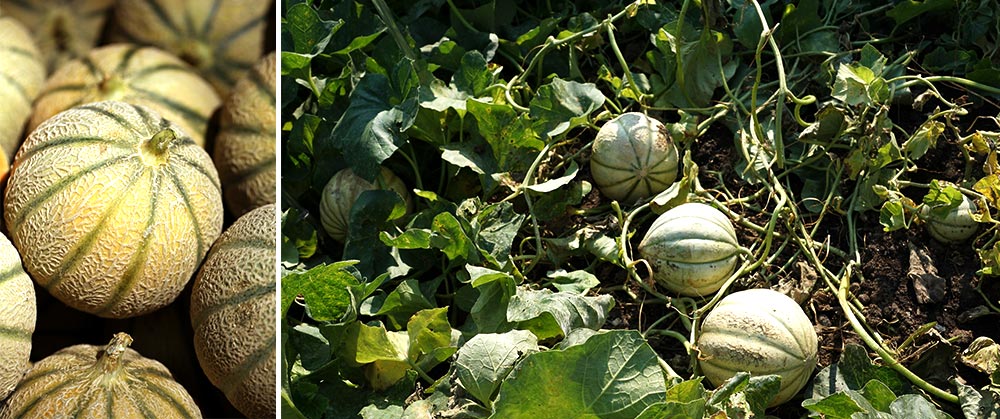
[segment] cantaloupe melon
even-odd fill
[[[96,44],[104,26],[109,8],[116,2],[112,0],[50,0],[46,1],[24,0],[10,0],[3,2],[3,14],[13,17],[32,29],[32,35],[42,53],[43,61],[48,72],[52,72],[64,62],[84,55]]]
[[[812,323],[801,308],[795,301],[781,293],[768,289],[750,289],[733,293],[720,300],[703,320],[696,346],[699,352],[699,364],[704,374],[712,384],[719,386],[738,372],[745,371],[757,375],[778,374],[781,378],[780,391],[770,403],[771,407],[788,401],[806,385],[810,378],[817,362],[818,338]]]
[[[250,211],[233,223],[213,245],[199,273],[192,290],[191,319],[195,334],[195,348],[199,362],[210,381],[225,393],[234,406],[250,418],[275,417],[275,338],[276,214],[274,204],[269,204]]]
[[[275,53],[266,55],[245,77],[240,80],[222,109],[219,132],[214,146],[213,159],[219,172],[223,187],[225,202],[230,212],[238,217],[254,208],[276,202],[275,139],[275,88]]]
[[[0,418],[7,419],[114,418],[185,419],[202,417],[200,411],[187,391],[173,379],[169,371],[157,361],[145,358],[129,347],[133,339],[125,333],[117,333],[106,347],[81,344],[65,348],[35,363],[19,384],[0,413]]]
[[[609,198],[631,204],[640,199],[651,197],[667,189],[675,180],[678,170],[678,151],[664,124],[658,120],[637,112],[630,112],[621,115],[605,123],[598,132],[592,145],[592,155],[590,161],[590,167],[593,178],[601,193]]]
[[[29,357],[31,349],[31,336],[35,328],[36,314],[36,300],[32,281],[23,270],[20,257],[13,245],[6,237],[0,234],[0,399],[5,398],[13,389],[28,368]]]
[[[239,78],[254,65],[261,56],[266,16],[270,10],[272,1],[226,0],[142,0],[119,2],[115,9],[115,19],[118,29],[113,39],[141,44],[157,46],[173,53],[191,64],[225,97]]]
[[[94,49],[81,58],[65,63],[48,79],[37,99],[28,127],[28,133],[53,115],[77,105],[108,100],[115,100],[149,107],[165,118],[177,124],[200,145],[204,146],[208,120],[221,101],[210,84],[199,76],[193,68],[176,57],[160,49],[129,44],[114,44]]]
[[[102,317],[121,318],[148,313],[173,301],[192,276],[222,228],[223,212],[219,178],[208,154],[175,124],[167,121],[148,108],[119,102],[99,102],[73,108],[43,122],[28,138],[16,156],[6,190],[3,213],[12,240],[24,258],[24,267],[37,283],[67,305]]]
[[[18,21],[9,17],[0,17],[0,80],[0,101],[3,105],[3,110],[0,114],[0,148],[5,152],[8,159],[13,157],[21,141],[25,123],[31,114],[32,103],[38,94],[45,80],[45,71],[40,54],[27,29]]]

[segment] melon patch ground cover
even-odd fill
[[[281,398],[282,418],[410,418],[917,417],[987,418],[1000,416],[1000,215],[1000,3],[993,1],[735,0],[606,2],[431,0],[404,2],[285,1],[281,13]],[[726,306],[726,314],[754,326],[702,340],[702,322],[726,296],[758,287],[776,290],[805,316],[785,316],[749,302]],[[661,122],[614,130],[643,140],[616,142],[614,159],[594,145],[603,126],[631,111]],[[712,207],[656,229],[653,221],[691,202]],[[809,378],[788,398],[781,383],[803,371]],[[746,355],[725,360],[704,351],[711,346]],[[692,277],[712,284],[690,292]],[[676,175],[664,181],[661,167],[676,167]],[[652,161],[652,156],[669,156],[677,162]],[[728,380],[706,371],[728,370]]]

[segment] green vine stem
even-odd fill
[[[514,99],[512,93],[513,87],[535,68],[538,62],[551,50],[559,47],[563,45],[594,34],[604,27],[610,25],[625,16],[631,15],[634,11],[644,0],[637,0],[624,8],[618,13],[592,26],[570,35],[559,39],[549,36],[544,43],[532,57],[527,65],[521,73],[511,78],[505,86],[504,91],[505,98],[508,104],[518,111],[525,112],[529,111],[530,109],[519,104]]]
[[[851,273],[851,268],[855,262],[848,262],[844,275],[841,279],[838,291],[838,301],[853,329],[869,348],[875,351],[883,360],[885,364],[923,390],[940,399],[955,404],[959,403],[958,397],[929,383],[918,376],[901,364],[872,337],[861,325],[847,301],[847,297]]]

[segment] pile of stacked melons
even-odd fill
[[[0,3],[0,175],[3,219],[0,257],[0,418],[128,418],[275,417],[275,105],[274,0],[13,0]]]

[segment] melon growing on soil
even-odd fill
[[[250,418],[274,417],[275,373],[275,276],[276,246],[275,205],[266,205],[248,212],[231,225],[213,245],[200,271],[193,287],[191,303],[191,319],[195,335],[195,347],[199,363],[210,381],[223,392],[233,405]]]
[[[223,211],[219,180],[209,155],[176,125],[165,120],[148,108],[117,102],[100,102],[72,108],[42,123],[28,138],[17,154],[7,186],[3,214],[13,242],[23,256],[25,268],[37,283],[67,305],[102,317],[123,318],[148,313],[173,301],[190,279],[222,229]]]
[[[197,143],[204,146],[208,120],[221,101],[210,84],[200,77],[193,68],[176,57],[160,49],[129,44],[116,44],[93,49],[86,56],[63,64],[48,80],[37,100],[28,128],[28,133],[53,115],[78,105],[100,101],[115,100],[149,107],[165,118],[175,123]]]
[[[222,181],[225,202],[230,212],[238,217],[256,207],[276,202],[275,140],[275,85],[275,53],[266,56],[240,81],[222,109],[219,132],[214,146],[213,157]]]
[[[595,182],[602,194],[609,198],[627,203],[633,203],[639,199],[651,197],[668,188],[676,178],[678,166],[678,152],[665,127],[660,121],[637,112],[629,112],[609,121],[602,126],[593,142],[590,163],[591,172]]]
[[[20,21],[31,29],[32,35],[42,53],[43,61],[48,72],[52,72],[64,62],[83,56],[96,44],[104,26],[108,10],[115,2],[114,0],[54,0],[50,1],[20,0],[3,2],[3,14],[11,16]]]
[[[972,216],[977,210],[975,203],[967,196],[963,195],[963,200],[959,205],[952,209],[944,216],[935,216],[926,205],[921,206],[921,216],[926,220],[926,227],[931,236],[938,241],[946,244],[960,242],[971,238],[978,231],[978,223]]]
[[[734,271],[741,249],[732,223],[722,212],[708,205],[699,203],[685,203],[663,213],[655,220],[640,243],[638,251],[649,263],[657,282],[673,292],[689,296],[703,296],[716,292]]]
[[[18,21],[9,17],[1,17],[0,22],[0,64],[0,101],[3,105],[3,110],[0,114],[0,148],[4,151],[9,162],[20,144],[25,123],[31,114],[33,101],[39,92],[45,80],[45,70],[38,50],[27,29]]]
[[[328,181],[323,190],[320,205],[321,222],[326,232],[337,241],[343,242],[348,235],[351,210],[355,202],[364,191],[379,189],[386,189],[395,191],[404,201],[408,212],[412,209],[412,201],[404,183],[391,171],[383,167],[374,185],[358,176],[350,169],[344,169],[338,172]]]
[[[781,385],[778,395],[771,401],[770,407],[786,402],[802,389],[810,378],[817,361],[818,339],[812,324],[801,308],[795,301],[781,293],[768,289],[751,289],[730,294],[721,300],[704,319],[697,342],[700,366],[703,373],[713,385],[719,386],[738,372],[745,371],[755,375],[777,374],[781,376]]]
[[[40,419],[63,418],[109,419],[114,418],[185,419],[202,417],[200,411],[187,391],[173,379],[171,373],[159,362],[145,358],[129,347],[133,339],[125,333],[117,333],[106,347],[80,344],[68,347],[35,363],[18,385],[0,414],[2,418]]]
[[[158,46],[178,56],[196,68],[200,74],[214,86],[221,96],[226,97],[237,80],[256,63],[262,53],[265,24],[265,18],[273,2],[269,1],[223,0],[206,1],[202,0],[160,0],[156,1],[120,1],[115,8],[115,19],[118,29],[115,39],[140,44]]]
[[[0,234],[0,399],[5,398],[14,388],[28,367],[31,344],[31,337],[35,327],[36,317],[36,300],[32,281],[23,270],[20,257],[13,245],[6,237]]]

